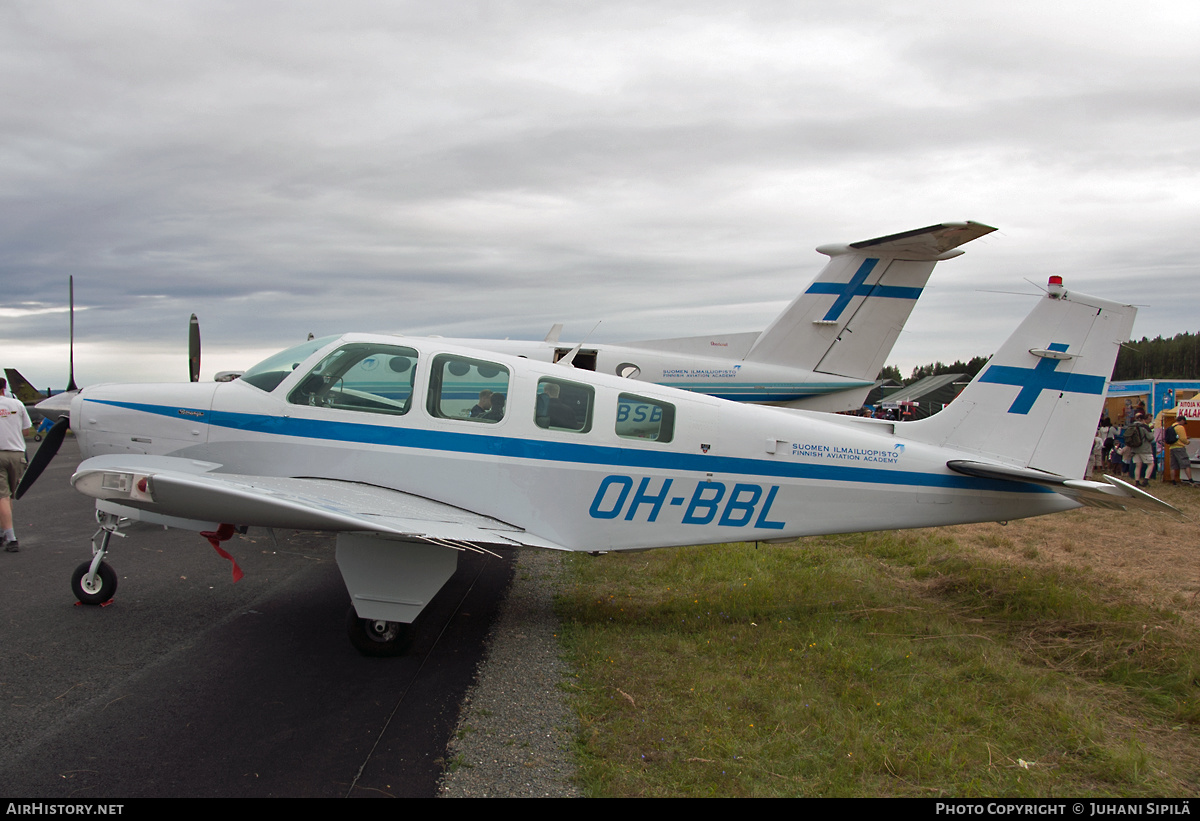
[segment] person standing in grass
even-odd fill
[[[1092,449],[1089,458],[1085,479],[1091,479],[1098,471],[1102,474],[1103,444],[1104,439],[1099,428],[1094,436]]]
[[[1140,411],[1135,414],[1134,420],[1126,434],[1126,443],[1131,452],[1131,475],[1136,486],[1148,487],[1148,477],[1154,461],[1153,447],[1154,441],[1154,434],[1146,423],[1146,414]]]
[[[1177,484],[1182,480],[1189,484],[1193,484],[1190,462],[1186,448],[1189,441],[1186,430],[1187,417],[1181,412],[1177,417],[1175,423],[1165,429],[1165,441],[1168,448],[1168,458],[1172,471],[1178,471],[1179,478],[1171,483]],[[1182,478],[1186,473],[1186,480]]]

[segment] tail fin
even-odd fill
[[[963,254],[957,247],[996,229],[976,222],[954,222],[845,245],[826,245],[816,249],[832,258],[809,288],[794,300],[757,339],[745,356],[745,360],[779,364],[871,382],[882,368],[937,262]]]
[[[941,414],[906,425],[906,434],[914,439],[976,453],[1001,463],[1069,477],[1082,477],[1120,344],[1128,340],[1136,313],[1136,308],[1064,290],[1058,277],[1052,277],[1049,291],[967,388]]]
[[[17,370],[12,368],[6,368],[5,372],[10,390],[15,398],[26,404],[35,404],[47,397],[33,387],[25,377]]]

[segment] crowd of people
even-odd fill
[[[1162,471],[1171,477],[1172,484],[1194,485],[1189,456],[1186,449],[1189,442],[1186,428],[1187,418],[1180,412],[1170,424],[1164,416],[1159,425],[1154,427],[1142,401],[1122,421],[1114,424],[1106,410],[1101,416],[1094,440],[1085,478],[1091,478],[1099,473],[1107,472],[1124,477],[1143,488]]]

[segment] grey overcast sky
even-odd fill
[[[1059,273],[1075,289],[1141,305],[1135,337],[1198,330],[1196,261],[1200,247],[1200,3],[1173,0],[1143,5],[1017,0],[967,2],[537,2],[249,2],[9,0],[0,5],[0,362],[55,390],[66,383],[67,276],[75,275],[77,381],[186,380],[186,322],[197,312],[205,341],[203,379],[220,369],[240,369],[307,336],[357,330],[540,339],[554,321],[567,323],[563,339],[606,341],[761,329],[815,274],[825,260],[812,249],[953,220],[975,219],[1001,229],[938,268],[889,361],[907,371],[926,361],[992,353],[1030,308],[1033,285]]]

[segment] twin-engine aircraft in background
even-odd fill
[[[822,245],[815,250],[831,258],[816,278],[764,331],[611,344],[560,344],[561,325],[555,325],[543,342],[507,340],[445,339],[447,343],[550,362],[565,361],[577,368],[625,377],[737,401],[783,405],[811,410],[840,411],[860,408],[922,292],[937,262],[962,255],[959,246],[996,230],[978,222],[945,223],[893,235],[847,244]]]
[[[562,324],[556,324],[543,341],[446,338],[444,343],[552,363],[561,361],[578,369],[605,373],[731,400],[835,412],[860,408],[926,285],[937,262],[962,255],[959,246],[996,230],[977,221],[946,223],[855,243],[822,245],[816,249],[831,258],[816,278],[764,331],[642,341],[622,344],[561,343]],[[199,353],[198,327],[192,315],[190,359],[198,371]],[[229,381],[236,373],[218,374],[217,381]]]
[[[454,571],[459,551],[517,547],[598,552],[755,540],[781,541],[807,535],[1017,519],[1090,505],[1175,510],[1114,476],[1103,483],[1081,480],[1118,346],[1130,336],[1135,308],[1071,292],[1052,280],[1048,293],[960,397],[939,415],[915,422],[891,422],[732,402],[706,395],[452,344],[446,340],[360,334],[313,340],[265,360],[232,383],[90,386],[72,399],[70,422],[85,458],[71,480],[78,491],[95,498],[101,529],[93,541],[93,558],[77,567],[71,583],[80,602],[99,604],[112,598],[117,576],[105,561],[111,534],[130,519],[200,531],[216,546],[243,525],[336,531],[337,561],[353,603],[347,621],[352,644],[368,655],[392,655],[406,649],[414,620]],[[26,473],[31,483],[66,433],[57,427]]]

